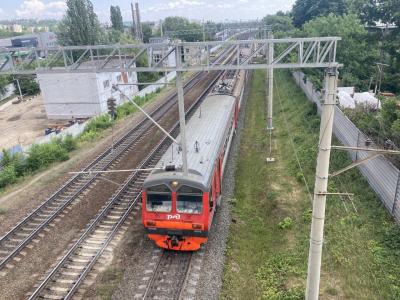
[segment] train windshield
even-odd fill
[[[170,212],[172,208],[172,197],[170,189],[165,185],[161,184],[163,185],[158,185],[147,189],[147,196],[146,207],[147,211],[158,212]]]
[[[181,186],[177,192],[177,212],[181,213],[196,214],[200,214],[202,211],[203,204],[202,203],[202,191],[199,189],[183,185],[184,186]]]

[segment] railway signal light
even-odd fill
[[[112,117],[114,119],[116,115],[116,99],[111,97],[112,98],[108,98],[107,103],[108,112]]]

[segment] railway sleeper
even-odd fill
[[[31,234],[22,232],[16,232],[15,235],[18,236],[25,238],[29,236]]]
[[[56,300],[60,300],[64,299],[64,297],[59,295],[45,294],[40,297],[44,299]]]
[[[90,250],[95,251],[99,250],[99,249],[101,245],[102,244],[97,244],[97,246],[93,246],[89,244],[84,243],[86,244],[84,245],[82,245],[82,249],[85,250]]]
[[[66,284],[71,285],[75,283],[75,279],[70,279],[58,278],[54,280],[57,283],[62,284]]]

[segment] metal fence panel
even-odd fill
[[[400,205],[398,199],[400,196],[400,189],[399,170],[389,161],[382,155],[379,156],[357,167],[375,192],[380,198],[382,202],[397,222],[400,222]],[[345,146],[356,146],[365,147],[365,142],[367,138],[354,124],[351,120],[346,117],[339,107],[335,107],[335,111],[333,131],[338,140]],[[304,79],[304,74],[300,72],[294,72],[293,75],[296,82],[304,92],[309,100],[317,104],[319,115],[321,112],[321,103],[322,95],[313,89],[312,83]],[[354,161],[366,158],[369,154],[364,151],[349,151],[350,158]],[[373,142],[371,148],[377,147]]]

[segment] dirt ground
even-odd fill
[[[24,146],[31,144],[37,138],[44,135],[44,131],[48,124],[50,123],[46,116],[45,109],[41,95],[39,95],[18,104],[12,104],[12,100],[5,103],[0,103],[0,126],[1,130],[0,139],[0,149],[7,149],[15,145],[20,144]]]

